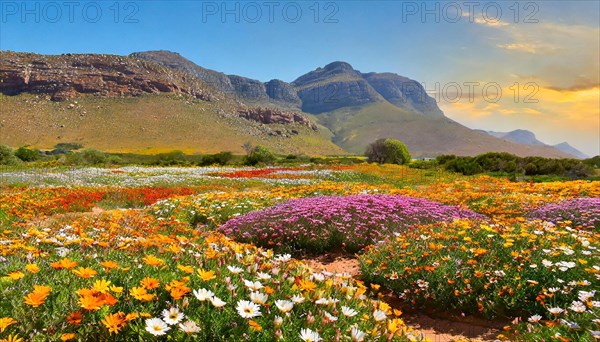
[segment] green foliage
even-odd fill
[[[29,149],[25,147],[21,147],[15,151],[14,155],[23,161],[27,162],[34,161],[39,159],[41,155],[39,150],[35,150]]]
[[[391,139],[379,139],[367,146],[365,154],[369,162],[376,162],[381,164],[386,163],[403,165],[408,163],[411,161],[411,157],[405,144],[399,140]]]
[[[4,145],[0,145],[0,165],[13,165],[18,163],[18,159],[16,158],[12,149],[8,146]]]
[[[434,159],[432,160],[418,160],[412,161],[409,165],[410,168],[426,170],[435,169],[439,166],[438,161]]]
[[[70,151],[77,150],[83,148],[83,145],[76,143],[59,143],[53,146],[57,150],[63,150]]]
[[[182,151],[176,150],[171,152],[163,153],[157,155],[157,164],[165,166],[180,165],[185,165],[189,163],[186,159],[186,155]]]
[[[465,175],[472,175],[486,172],[490,173],[499,174],[534,176],[549,176],[549,175],[571,179],[578,179],[587,178],[593,175],[594,171],[590,164],[574,159],[554,159],[539,157],[520,157],[507,153],[500,153],[492,152],[472,157],[460,157],[452,155],[444,155],[436,158],[438,164],[442,166],[447,170],[461,173]]]
[[[221,165],[225,165],[229,163],[234,157],[232,153],[230,152],[221,152],[216,154],[208,155],[203,156],[199,164],[199,165],[204,166],[214,165],[216,164]]]
[[[260,163],[267,164],[271,164],[276,160],[276,156],[272,151],[265,147],[260,145],[253,148],[250,152],[244,159],[244,164],[249,165],[256,165]]]
[[[108,155],[105,153],[101,151],[94,149],[89,148],[80,153],[82,154],[81,155],[82,159],[85,163],[94,165],[105,164],[108,160]]]
[[[585,160],[582,162],[594,168],[600,169],[600,155],[597,155],[597,156]]]

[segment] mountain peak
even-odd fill
[[[354,69],[349,63],[341,61],[335,61],[333,62],[328,64],[322,69],[329,71],[339,70],[342,71],[349,71],[351,72],[355,71]]]

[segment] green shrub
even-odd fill
[[[28,162],[34,161],[39,159],[41,155],[39,150],[35,150],[29,149],[25,147],[21,147],[15,151],[14,155],[23,161]]]
[[[16,158],[12,149],[8,146],[4,145],[0,145],[0,165],[13,165],[18,163],[18,159]]]
[[[369,162],[376,162],[381,164],[386,163],[403,165],[409,163],[411,160],[411,156],[405,144],[399,140],[391,139],[378,139],[378,140],[370,144],[365,151],[365,155],[368,159]]]
[[[108,160],[108,158],[107,154],[101,151],[94,149],[89,148],[80,153],[82,154],[81,155],[82,159],[85,163],[95,165],[101,164],[105,164]]]
[[[253,148],[250,152],[244,159],[244,164],[249,165],[256,165],[260,163],[266,164],[270,164],[274,162],[276,158],[275,154],[267,148],[259,145]]]

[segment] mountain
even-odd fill
[[[564,142],[559,144],[553,145],[553,147],[573,156],[579,159],[586,159],[590,157],[572,146],[566,142]]]
[[[247,142],[264,145],[282,153],[313,154],[324,155],[346,153],[333,144],[314,122],[301,113],[273,107],[250,106],[239,102],[236,98],[222,92],[189,73],[133,56],[82,54],[69,54],[53,56],[0,51],[0,98],[1,102],[0,143],[15,146],[32,145],[38,148],[51,148],[58,142],[72,142],[109,151],[150,153],[178,149],[188,152],[216,153],[221,151],[244,152],[242,145]]]
[[[522,144],[533,146],[548,146],[569,155],[570,157],[574,157],[580,159],[590,158],[587,155],[576,149],[570,145],[566,141],[560,144],[554,145],[549,145],[542,142],[538,140],[534,133],[530,131],[521,129],[517,129],[509,132],[502,132],[486,131],[482,130],[480,131],[498,138],[517,143]]]
[[[369,143],[380,138],[396,138],[404,141],[415,157],[431,157],[442,154],[472,155],[492,151],[503,151],[525,156],[567,157],[567,153],[546,145],[524,144],[470,129],[444,116],[434,100],[417,81],[392,73],[362,73],[345,62],[337,61],[308,72],[290,83],[275,79],[265,82],[203,68],[176,53],[165,51],[140,52],[125,56],[86,54],[68,54],[53,56],[0,51],[0,88],[2,104],[2,116],[0,142],[13,146],[30,145],[46,149],[59,142],[73,142],[110,151],[148,151],[178,149],[194,152],[217,152],[227,150],[240,153],[243,142],[266,145],[282,153],[340,154],[346,151],[361,155]]]

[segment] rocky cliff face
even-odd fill
[[[228,76],[223,73],[201,67],[177,53],[168,51],[162,50],[158,51],[135,52],[129,56],[154,62],[175,70],[184,72],[194,76],[203,81],[216,90],[225,93],[230,93],[234,92],[234,88]]]
[[[382,95],[384,99],[398,107],[414,111],[430,117],[444,117],[443,113],[439,108],[434,98],[430,97],[426,92],[424,88],[420,83],[405,77],[391,73],[368,73],[362,75],[365,79],[378,93]]]
[[[210,91],[198,80],[186,74],[169,69],[157,64],[130,57],[107,55],[87,55],[69,54],[57,56],[52,56],[23,53],[17,53],[2,51],[0,55],[0,92],[10,95],[14,95],[24,92],[50,95],[52,100],[58,101],[75,97],[81,94],[93,94],[107,97],[128,96],[133,96],[145,94],[168,93],[186,94],[207,101],[212,99]]]
[[[358,106],[383,100],[382,96],[372,87],[368,83],[358,71],[354,70],[350,64],[343,62],[334,62],[327,65],[323,68],[319,68],[304,75],[295,80],[292,84],[298,89],[298,95],[302,101],[302,110],[309,113],[318,114],[346,107]]]
[[[298,113],[290,111],[286,111],[270,108],[250,108],[237,111],[241,117],[266,124],[290,124],[294,123],[306,126],[316,131],[317,127],[315,124],[304,116]]]

